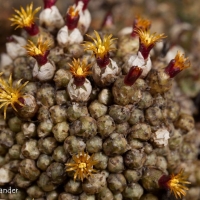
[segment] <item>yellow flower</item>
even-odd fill
[[[164,34],[155,34],[157,33],[150,34],[150,32],[146,30],[138,29],[135,30],[135,31],[138,35],[140,39],[141,44],[142,44],[146,47],[144,48],[149,48],[151,46],[155,45],[155,43],[166,37]]]
[[[72,62],[72,64],[69,64],[71,73],[76,77],[85,77],[92,72],[90,70],[91,66],[92,65],[86,64],[86,61],[85,60],[81,61],[79,60],[81,59],[74,59]]]
[[[174,194],[176,198],[181,198],[181,195],[185,196],[186,194],[186,190],[187,190],[189,189],[185,186],[183,185],[187,184],[191,184],[190,183],[189,181],[186,181],[186,178],[183,173],[184,172],[183,169],[176,175],[172,174],[171,176],[170,174],[170,178],[168,182],[167,183],[167,184],[170,189]]]
[[[175,59],[175,64],[173,65],[181,71],[182,70],[190,67],[190,60],[189,62],[188,58],[185,58],[183,53],[182,56],[180,52],[177,52],[177,54],[174,59]]]
[[[137,28],[144,30],[148,30],[149,29],[151,25],[151,21],[140,17],[141,16],[136,16],[136,18],[134,22],[134,28],[135,28],[139,29]]]
[[[12,79],[12,75],[11,74],[8,81],[6,81],[1,77],[0,78],[0,108],[4,107],[4,119],[6,119],[6,111],[8,106],[11,105],[13,109],[17,112],[17,110],[15,106],[17,104],[21,106],[23,106],[23,105],[19,100],[19,98],[23,97],[23,95],[21,91],[25,86],[28,82],[28,81],[21,85],[21,83],[22,79],[17,82],[16,85],[13,85]],[[3,73],[0,73],[0,76],[2,76]]]
[[[113,46],[112,48],[113,42],[116,38],[112,38],[112,34],[104,36],[103,39],[103,41],[97,31],[94,31],[95,35],[96,35],[96,39],[95,40],[92,36],[88,35],[87,36],[92,39],[94,43],[90,42],[86,42],[83,44],[85,48],[84,50],[89,50],[93,51],[93,52],[96,57],[96,58],[100,58],[103,59],[105,55],[106,55],[111,51],[115,50],[115,49]]]
[[[46,53],[50,48],[52,44],[50,44],[52,43],[48,41],[50,40],[45,40],[45,42],[41,36],[40,36],[37,41],[37,42],[36,46],[31,40],[28,40],[28,42],[26,46],[23,47],[27,50],[27,52],[29,55],[34,57],[35,56],[44,56]]]
[[[29,4],[31,5],[27,5],[26,10],[22,7],[20,7],[21,10],[14,9],[14,12],[15,10],[16,14],[14,14],[12,18],[9,18],[9,20],[13,22],[11,25],[12,26],[17,25],[15,29],[19,28],[30,27],[31,27],[32,24],[34,24],[35,14],[42,8],[40,7],[39,7],[34,10],[33,9],[33,3]]]
[[[93,159],[93,155],[91,156],[84,152],[82,152],[77,155],[74,155],[72,158],[74,162],[75,163],[69,163],[65,164],[67,168],[66,171],[74,171],[74,179],[75,181],[78,177],[82,182],[84,178],[88,178],[93,172],[97,172],[95,171],[97,170],[93,169],[93,165],[94,165],[98,162]]]
[[[76,8],[74,6],[70,6],[67,12],[70,16],[74,18],[78,16],[79,15],[79,11],[74,9]]]

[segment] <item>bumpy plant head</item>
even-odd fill
[[[143,70],[141,70],[143,69],[137,66],[132,66],[129,71],[127,75],[125,76],[124,80],[124,84],[130,86],[132,86],[135,82],[140,76],[141,75]]]
[[[72,64],[69,64],[71,73],[73,74],[74,80],[74,84],[77,84],[75,85],[80,86],[84,84],[85,78],[87,75],[91,74],[90,67],[91,69],[91,65],[86,63],[86,61],[84,60],[81,61],[80,59],[74,59],[72,62]]]
[[[21,90],[25,87],[28,82],[28,81],[23,84],[21,84],[22,79],[18,81],[14,86],[12,80],[12,76],[11,74],[8,81],[7,81],[1,77],[3,73],[0,73],[0,108],[4,107],[4,119],[6,119],[6,111],[9,105],[11,105],[13,109],[17,112],[16,105],[17,104],[21,106],[23,106],[23,104],[20,100],[20,98],[23,98],[23,94]]]
[[[184,56],[184,54],[182,54],[179,52],[177,52],[177,54],[174,59],[173,58],[165,69],[165,71],[170,77],[171,78],[175,77],[178,73],[182,71],[182,70],[190,67],[190,62],[187,57]]]
[[[87,153],[83,152],[82,152],[77,155],[74,155],[72,158],[74,162],[75,163],[69,163],[65,164],[67,168],[66,171],[74,171],[74,179],[75,181],[78,177],[82,182],[84,178],[88,178],[93,172],[97,172],[95,171],[97,170],[93,169],[93,165],[94,165],[98,162],[94,160],[93,155],[91,156],[90,157]]]
[[[13,22],[11,25],[12,26],[16,26],[16,28],[14,29],[21,28],[25,28],[30,35],[34,35],[34,34],[38,33],[38,27],[34,26],[35,22],[35,15],[41,8],[42,7],[35,8],[37,9],[33,10],[33,3],[29,4],[31,5],[27,5],[26,10],[22,7],[20,7],[20,10],[15,9],[13,10],[17,13],[15,14],[14,14],[12,18],[8,18]]]
[[[166,176],[168,175],[164,175],[159,179],[159,183],[160,187],[167,189],[170,189],[174,194],[176,198],[181,198],[181,197],[186,195],[186,191],[189,189],[184,185],[190,184],[190,182],[189,182],[184,174],[184,170],[182,168],[179,173],[175,175],[173,174]]]
[[[98,63],[100,67],[105,67],[109,62],[109,52],[113,51],[116,49],[113,47],[114,41],[117,38],[112,38],[112,34],[108,35],[105,35],[102,40],[97,31],[94,31],[96,38],[95,40],[92,36],[88,35],[86,35],[94,41],[92,42],[88,42],[88,41],[83,44],[85,48],[84,50],[88,50],[93,51],[94,56],[95,55],[97,62]]]
[[[41,36],[40,36],[37,41],[37,44],[35,44],[30,40],[28,40],[28,42],[26,46],[23,47],[27,50],[27,52],[28,54],[36,59],[40,65],[45,64],[47,61],[47,57],[49,53],[50,48],[52,44],[49,40],[45,40],[45,42]]]
[[[139,51],[140,51],[144,58],[145,59],[147,59],[150,51],[154,46],[157,43],[155,42],[159,42],[162,39],[167,37],[162,33],[163,34],[159,34],[155,33],[151,34],[149,31],[140,29],[136,29],[135,32],[136,33],[137,33],[139,37],[140,43]]]

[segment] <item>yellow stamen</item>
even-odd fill
[[[72,64],[69,64],[71,73],[76,77],[85,77],[92,72],[90,70],[91,66],[92,65],[86,64],[86,61],[85,60],[81,61],[79,60],[81,59],[74,59],[72,62]]]
[[[70,6],[67,12],[68,12],[69,15],[74,18],[75,16],[76,18],[79,14],[79,11],[75,9],[75,7],[74,6]]]
[[[135,31],[138,35],[142,44],[147,48],[152,45],[154,45],[154,44],[162,39],[168,37],[163,34],[164,33],[160,34],[155,34],[157,33],[150,34],[150,32],[145,30],[140,29],[136,29]]]
[[[118,38],[112,38],[112,34],[104,36],[102,40],[98,32],[96,31],[94,31],[96,38],[95,40],[92,36],[88,35],[87,36],[92,39],[94,43],[90,42],[84,42],[84,44],[83,44],[85,48],[84,50],[89,50],[93,51],[93,53],[96,57],[100,57],[102,60],[104,57],[108,52],[116,50],[113,46],[112,48],[113,43],[115,42],[112,42]]]
[[[5,80],[1,77],[3,73],[0,73],[0,108],[4,107],[4,119],[6,119],[6,111],[8,106],[11,105],[13,109],[17,112],[15,105],[18,104],[21,106],[23,106],[23,105],[19,100],[20,97],[23,97],[23,95],[21,91],[26,85],[28,82],[28,81],[21,85],[21,81],[23,80],[19,80],[14,86],[12,80],[12,76],[11,74],[8,81]]]
[[[172,174],[170,177],[170,179],[167,184],[170,189],[174,194],[176,198],[181,198],[182,194],[184,196],[186,195],[186,191],[189,189],[185,186],[183,185],[190,184],[190,182],[189,181],[185,181],[187,180],[183,173],[184,172],[183,169],[176,175]]]
[[[182,56],[180,52],[177,52],[177,54],[175,58],[175,67],[179,68],[181,70],[185,69],[190,67],[190,60],[189,62],[188,58],[185,58],[183,53]]]
[[[28,42],[26,46],[23,47],[27,50],[27,53],[31,56],[37,56],[39,55],[44,56],[45,54],[50,48],[52,44],[51,43],[49,40],[45,40],[45,42],[41,36],[38,39],[36,46],[32,41],[28,40]]]
[[[151,21],[140,17],[141,16],[136,16],[135,22],[134,27],[135,25],[135,28],[144,30],[148,30],[149,29],[151,25]]]
[[[20,7],[21,10],[14,9],[14,12],[15,10],[16,14],[14,14],[12,18],[9,18],[9,20],[13,22],[11,25],[12,26],[13,26],[17,25],[15,29],[19,28],[30,27],[33,23],[34,25],[35,15],[41,8],[42,7],[39,7],[34,10],[33,9],[33,3],[29,4],[31,5],[27,5],[26,10],[26,12],[23,7]]]
[[[95,171],[97,170],[93,169],[93,165],[94,165],[98,162],[93,159],[93,155],[91,156],[84,152],[82,152],[77,155],[74,155],[72,158],[74,162],[75,163],[69,163],[65,164],[67,168],[66,171],[75,171],[74,176],[74,180],[79,179],[80,179],[82,182],[84,178],[88,178],[93,172],[97,172]]]

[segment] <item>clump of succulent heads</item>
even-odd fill
[[[6,119],[6,111],[9,105],[11,105],[13,109],[17,112],[17,110],[16,105],[18,104],[20,106],[24,106],[22,99],[23,99],[23,94],[22,89],[27,85],[28,81],[22,84],[21,83],[22,79],[20,80],[15,84],[13,84],[12,75],[10,75],[9,80],[4,80],[6,79],[2,78],[3,73],[1,71],[0,76],[0,108],[4,107],[4,119]]]
[[[117,48],[113,47],[114,40],[116,40],[116,38],[112,38],[112,34],[108,35],[105,35],[102,40],[97,31],[94,31],[96,38],[96,39],[93,37],[87,34],[86,34],[89,38],[93,40],[93,42],[86,41],[83,45],[84,45],[84,49],[85,51],[87,50],[92,51],[94,56],[95,56],[96,60],[97,63],[100,68],[104,68],[105,67],[109,64],[110,60],[109,61],[110,56],[109,52],[113,51]]]
[[[16,26],[16,30],[18,28],[22,28],[26,30],[29,35],[33,36],[39,33],[39,29],[36,23],[35,22],[35,14],[42,8],[40,7],[39,7],[34,10],[33,9],[33,3],[29,4],[31,5],[27,5],[26,10],[22,7],[21,6],[20,10],[14,9],[15,13],[16,12],[10,20],[10,21],[14,22],[10,25],[13,26],[17,25]]]
[[[118,34],[116,41],[116,32],[112,26],[95,31],[88,28],[92,18],[87,8],[89,0],[77,0],[67,9],[67,13],[64,18],[55,5],[56,0],[44,0],[44,10],[40,13],[39,22],[40,26],[36,26],[35,17],[40,8],[33,9],[33,3],[19,10],[15,10],[16,14],[10,19],[16,27],[25,29],[29,34],[23,34],[19,39],[23,39],[22,45],[12,46],[6,49],[24,50],[14,56],[6,55],[9,60],[9,65],[1,65],[0,82],[0,182],[0,186],[16,185],[20,192],[10,195],[0,194],[0,199],[57,199],[62,200],[69,199],[92,200],[97,199],[136,200],[167,199],[169,194],[177,199],[183,197],[187,200],[191,200],[199,183],[197,172],[199,168],[197,160],[197,143],[193,141],[195,137],[194,118],[189,114],[184,114],[176,98],[169,94],[176,75],[186,68],[190,67],[189,59],[179,52],[174,57],[169,64],[165,56],[160,59],[158,51],[152,59],[150,52],[157,42],[166,37],[164,34],[150,33],[151,20],[137,16],[134,22],[132,36],[130,35],[132,30],[128,26],[129,34],[122,35]],[[176,174],[176,169],[185,168]],[[118,50],[117,54],[112,52]]]
[[[86,178],[87,178],[93,174],[91,173],[97,172],[97,170],[93,169],[93,166],[98,163],[94,159],[94,155],[90,156],[90,155],[84,152],[80,152],[79,154],[75,155],[74,154],[72,158],[74,162],[65,164],[67,168],[66,171],[74,171],[74,180],[78,179],[82,181]]]
[[[179,173],[176,174],[166,175],[161,176],[161,177],[158,182],[159,182],[159,186],[164,189],[170,190],[174,194],[177,199],[182,197],[186,195],[186,191],[189,189],[184,185],[192,184],[188,181],[186,180],[189,179],[185,176],[184,171],[182,168]]]

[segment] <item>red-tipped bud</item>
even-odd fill
[[[82,9],[83,10],[87,9],[89,1],[89,0],[76,0],[76,5],[77,5],[79,1],[82,1],[84,5]]]
[[[30,36],[33,36],[38,34],[39,33],[39,29],[37,25],[34,23],[33,24],[32,23],[30,27],[24,27],[24,28]]]
[[[124,84],[130,86],[132,86],[135,82],[140,76],[141,75],[143,70],[137,66],[132,66],[129,71],[127,75],[125,76],[124,80]]]
[[[99,67],[102,68],[106,67],[110,62],[110,58],[109,60],[110,57],[108,52],[107,54],[105,54],[103,58],[99,57],[96,58],[96,61]]]
[[[187,57],[186,59],[183,54],[181,56],[179,52],[178,52],[175,58],[171,60],[167,67],[166,66],[165,71],[170,77],[171,78],[175,77],[176,75],[184,69],[190,67],[190,63]]]
[[[43,0],[44,2],[44,6],[45,10],[46,8],[50,8],[55,5],[55,4],[57,0]]]
[[[75,9],[72,5],[68,10],[67,12],[66,19],[66,25],[70,31],[71,30],[72,30],[77,27],[80,16],[78,11],[76,10]]]
[[[105,17],[101,26],[103,28],[108,28],[108,29],[113,27],[114,26],[114,22],[113,15],[111,11],[109,11],[105,16]]]

